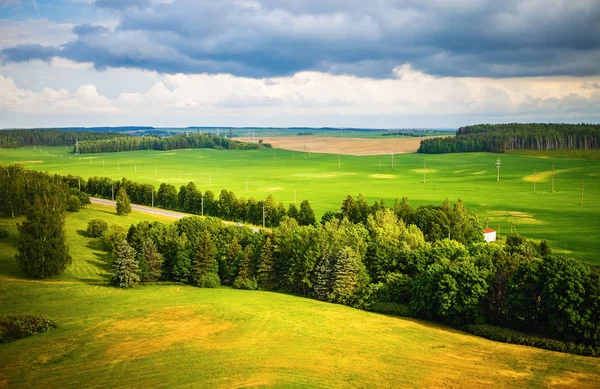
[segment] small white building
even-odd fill
[[[492,229],[488,228],[487,228],[483,230],[484,240],[487,242],[492,242],[496,241],[496,231]]]

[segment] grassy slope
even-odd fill
[[[105,258],[97,257],[94,241],[77,233],[89,218],[101,217],[124,225],[147,216],[116,217],[110,208],[94,206],[66,219],[74,263],[64,276],[40,282],[32,282],[22,278],[12,258],[14,239],[0,241],[0,315],[30,312],[47,314],[57,321],[59,328],[54,331],[0,346],[0,386],[29,387],[241,387],[452,387],[481,388],[571,386],[581,388],[594,388],[600,380],[600,360],[493,342],[425,322],[385,316],[283,294],[225,289],[208,290],[185,286],[147,286],[125,291],[106,286]],[[13,221],[2,219],[2,224],[14,233]]]
[[[555,248],[590,263],[600,264],[600,240],[593,239],[600,225],[600,162],[565,158],[545,158],[517,155],[502,155],[501,182],[496,182],[495,162],[497,155],[485,153],[434,155],[404,154],[396,157],[397,170],[390,169],[391,156],[354,157],[343,156],[338,171],[338,155],[311,154],[310,158],[302,153],[285,150],[277,150],[276,161],[273,150],[243,151],[184,150],[166,152],[146,151],[92,155],[69,159],[64,148],[51,148],[41,152],[30,149],[2,150],[0,163],[24,162],[31,168],[65,174],[72,173],[87,177],[95,175],[129,179],[158,185],[162,182],[170,182],[177,186],[191,180],[202,190],[210,189],[218,193],[223,188],[235,191],[238,196],[264,198],[269,192],[285,203],[293,202],[295,189],[298,200],[309,199],[318,216],[327,210],[338,210],[345,195],[363,192],[371,202],[383,197],[390,206],[394,198],[407,196],[413,205],[438,204],[445,198],[454,201],[459,197],[484,220],[489,217],[490,227],[498,228],[503,235],[510,230],[510,223],[514,222],[519,233],[529,238],[550,240]],[[550,193],[550,171],[553,163],[556,170],[555,183],[556,193]],[[580,206],[580,180],[585,176],[585,206]],[[537,169],[537,194],[533,194],[532,172]],[[423,161],[427,163],[427,183],[423,184]],[[244,191],[248,180],[249,192]],[[386,166],[379,168],[380,161]],[[209,188],[209,176],[212,184]]]

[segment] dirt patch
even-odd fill
[[[45,162],[41,160],[28,160],[26,161],[18,161],[19,164],[42,164]]]
[[[504,211],[491,211],[489,214],[494,217],[505,218],[515,223],[526,224],[544,224],[544,222],[539,220],[535,218],[532,214],[523,212],[515,211]]]
[[[396,175],[388,174],[372,174],[368,176],[372,178],[383,179],[393,179],[397,177]]]
[[[431,137],[411,138],[394,138],[382,139],[360,138],[342,138],[303,136],[298,137],[267,137],[261,138],[264,143],[270,143],[274,148],[278,148],[303,152],[310,152],[351,155],[363,156],[368,155],[387,155],[409,153],[413,153],[417,151],[420,145],[421,140],[430,138]],[[243,137],[235,139],[246,142],[258,142],[250,138]]]
[[[481,175],[486,173],[486,171],[477,171],[479,172],[474,172],[470,174],[477,175]]]
[[[184,308],[173,307],[159,311],[145,317],[111,321],[103,324],[103,329],[97,337],[99,341],[104,341],[110,344],[106,351],[108,357],[112,360],[121,360],[141,357],[169,349],[178,344],[186,344],[193,343],[197,346],[204,346],[209,347],[217,341],[216,336],[230,328],[231,323],[209,317],[199,315],[188,309]]]
[[[412,169],[413,172],[420,173],[433,173],[438,171],[439,170],[433,169],[428,169],[430,168],[425,169],[421,168],[422,169]]]
[[[566,372],[560,376],[550,378],[548,381],[549,386],[563,388],[563,387],[586,388],[597,388],[598,386],[597,377],[592,376],[589,374],[574,372]]]

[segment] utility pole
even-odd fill
[[[533,178],[533,193],[536,194],[536,169],[534,169]]]
[[[582,176],[581,183],[581,201],[580,205],[584,205],[584,179]]]
[[[203,196],[201,193],[201,215],[203,216],[204,203]]]
[[[551,190],[553,194],[555,192],[554,179],[555,170],[554,168],[554,164],[552,164],[552,186]]]
[[[338,154],[338,170],[341,170],[341,156],[342,155]]]
[[[154,208],[154,192],[152,187],[151,192],[151,202],[152,206],[150,207]]]
[[[496,162],[497,172],[497,181],[499,181],[499,175],[501,164],[502,164],[499,157],[498,158]]]

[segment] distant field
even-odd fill
[[[343,199],[349,194],[355,196],[361,192],[371,201],[383,198],[389,206],[395,198],[407,196],[412,204],[438,204],[446,198],[454,202],[459,197],[485,222],[487,217],[491,228],[500,228],[500,236],[508,233],[512,221],[520,234],[533,239],[549,239],[558,251],[590,263],[600,264],[600,162],[579,159],[536,157],[507,154],[499,155],[502,162],[500,182],[496,182],[495,154],[481,153],[434,155],[404,154],[396,156],[396,170],[391,169],[391,156],[341,156],[341,170],[338,170],[338,155],[296,152],[285,150],[219,151],[203,149],[160,152],[154,151],[96,154],[70,159],[65,148],[31,149],[0,150],[0,164],[20,162],[29,168],[63,174],[71,173],[87,177],[95,175],[119,179],[123,177],[157,186],[163,181],[179,186],[193,180],[202,191],[209,189],[218,193],[223,188],[234,191],[240,197],[264,198],[268,193],[287,204],[294,201],[294,190],[298,201],[309,199],[319,218],[327,210],[338,210]],[[585,177],[585,205],[580,207],[580,179]],[[556,193],[550,193],[552,163],[556,168],[555,185]],[[537,194],[533,194],[533,169],[536,173]],[[427,183],[423,185],[423,165],[426,161]]]
[[[0,218],[0,225],[12,234],[0,242],[0,315],[23,313],[43,313],[56,320],[59,329],[0,346],[0,387],[39,388],[121,387],[300,388],[368,388],[427,387],[474,388],[561,387],[596,388],[600,378],[600,360],[493,342],[428,322],[374,314],[342,306],[284,294],[223,288],[210,290],[180,285],[144,286],[131,290],[119,290],[106,285],[109,275],[109,259],[98,247],[98,243],[81,232],[89,218],[99,218],[124,225],[143,219],[146,215],[135,213],[127,217],[117,217],[112,207],[94,206],[67,217],[68,240],[75,261],[63,276],[43,281],[31,281],[23,278],[13,258],[16,247],[14,220]]]
[[[380,137],[375,139],[367,138],[338,138],[315,136],[287,136],[285,137],[267,137],[261,138],[263,142],[271,144],[273,147],[282,149],[299,151],[303,152],[337,154],[360,156],[390,154],[414,153],[418,150],[421,140],[427,138],[408,138]],[[237,140],[248,142],[257,142],[259,138],[237,138]]]

